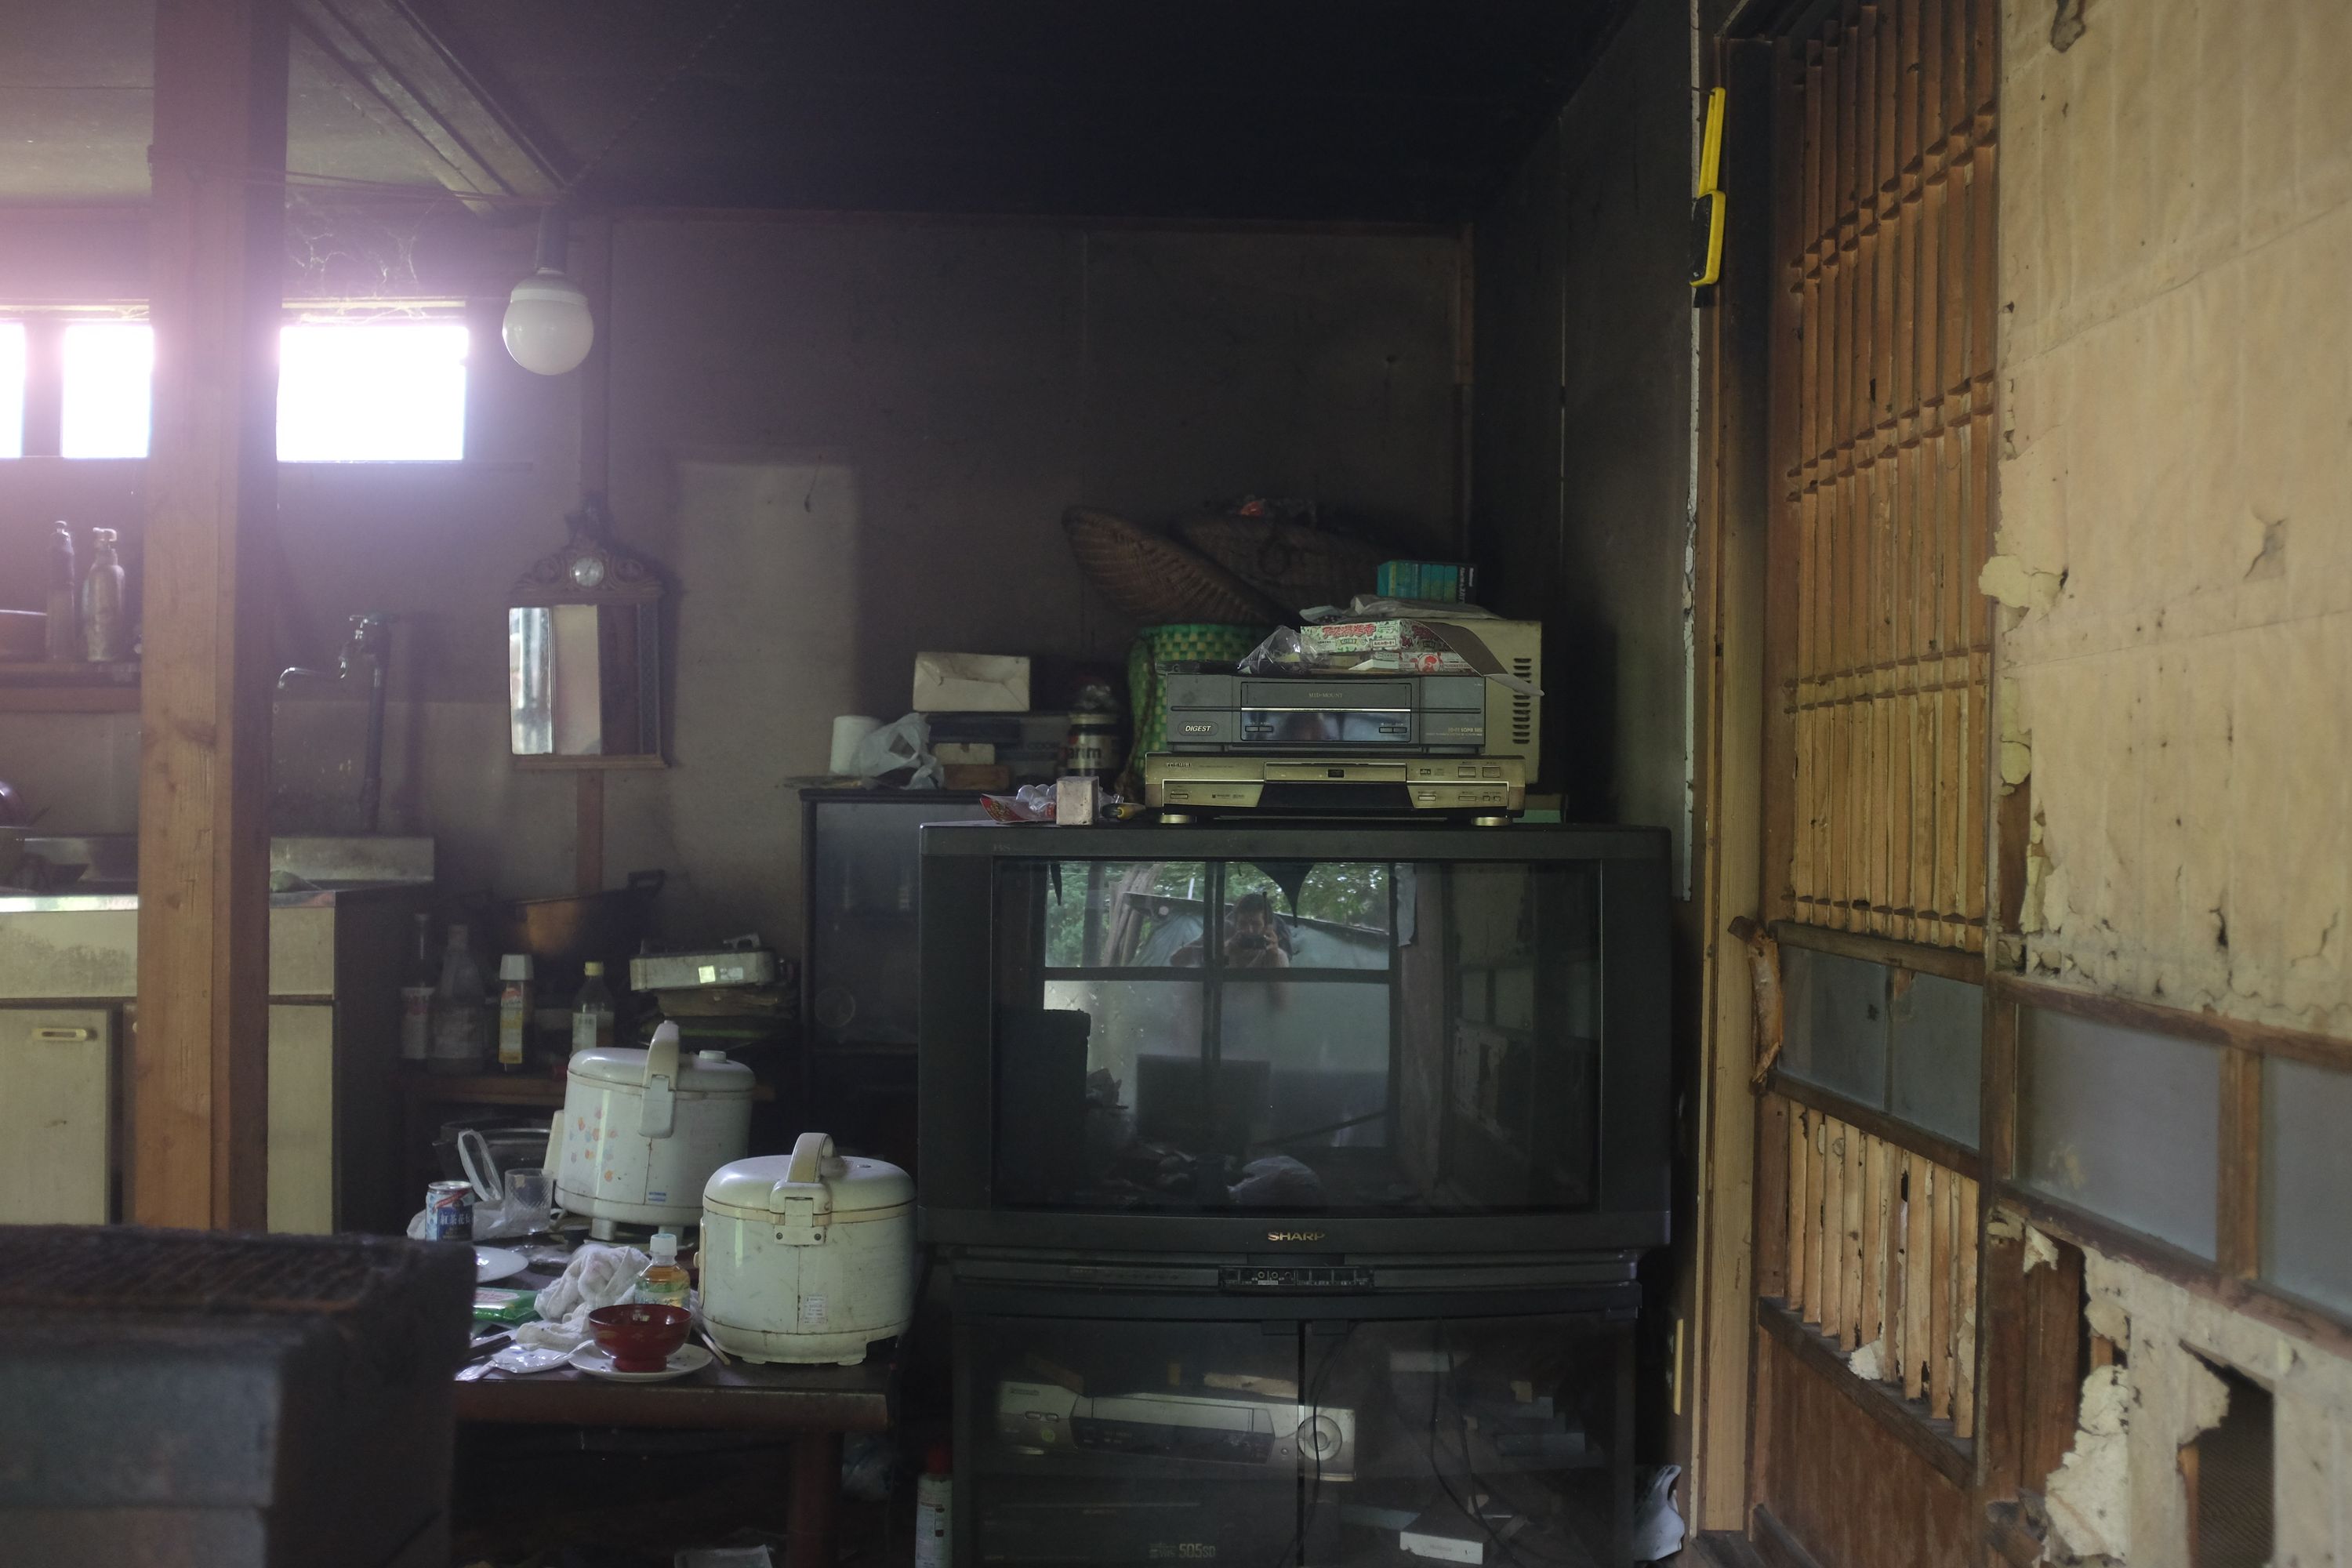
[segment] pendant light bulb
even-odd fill
[[[515,286],[502,321],[501,336],[509,355],[525,369],[542,375],[561,375],[576,369],[584,360],[594,341],[594,325],[585,292],[563,272],[568,239],[565,219],[560,208],[550,208],[541,220],[537,271]]]

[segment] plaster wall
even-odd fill
[[[617,223],[613,259],[609,486],[618,537],[670,575],[669,770],[608,778],[607,868],[666,868],[662,917],[680,939],[759,931],[792,952],[799,943],[798,805],[788,779],[824,772],[831,715],[905,710],[915,651],[930,647],[1034,654],[1055,667],[1122,666],[1130,627],[1081,582],[1058,524],[1063,508],[1082,501],[1153,522],[1242,493],[1299,495],[1449,555],[1455,531],[1456,242],[1429,236],[1087,230],[1048,226],[643,219]],[[571,890],[572,779],[514,772],[504,751],[504,602],[520,570],[559,542],[580,488],[580,379],[530,377],[497,350],[497,300],[478,302],[468,461],[453,466],[287,465],[280,470],[278,646],[286,664],[330,665],[350,613],[384,609],[396,618],[384,790],[387,828],[436,834],[449,889],[515,897]],[[136,822],[136,719],[0,714],[0,769],[63,830],[128,831]],[[0,462],[0,605],[38,607],[42,542],[51,519],[120,528],[137,580],[143,463]],[[0,246],[0,285],[35,271]],[[68,246],[40,247],[41,276],[54,279]]]
[[[1984,584],[2005,603],[2000,672],[2006,776],[2030,793],[2033,837],[2023,913],[2028,965],[2046,977],[2177,1005],[2336,1034],[2352,1033],[2346,909],[2352,857],[2352,109],[2339,70],[2352,52],[2352,10],[2336,0],[2290,0],[2243,9],[2171,0],[2089,0],[2080,37],[2060,51],[2044,0],[2006,0],[2000,160],[2003,447],[1995,559]],[[2123,1263],[2091,1254],[2087,1274],[2093,1325],[2127,1323],[2130,1352],[2124,1386],[2085,1392],[2086,1431],[2050,1493],[2072,1546],[2148,1568],[2186,1563],[2188,1522],[2178,1448],[2215,1418],[2218,1384],[2198,1359],[2233,1366],[2274,1392],[2277,1563],[2352,1563],[2352,1364]]]
[[[2189,1500],[2179,1450],[2226,1414],[2229,1391],[2211,1368],[2233,1369],[2272,1394],[2274,1429],[2273,1562],[2281,1568],[2324,1568],[2352,1562],[2352,1363],[2125,1263],[2087,1248],[2084,1254],[2085,1308],[2093,1330],[2127,1349],[2118,1365],[2095,1371],[2086,1379],[2082,1426],[2064,1466],[2052,1478],[2048,1497],[2058,1560],[2127,1563],[2134,1568],[2189,1568]]]
[[[2036,837],[2024,916],[2032,968],[2105,990],[2315,1030],[2352,1034],[2347,879],[2352,866],[2352,102],[2339,78],[2352,49],[2352,10],[2336,0],[2286,0],[2246,9],[2174,0],[2090,0],[2078,42],[2054,48],[2046,0],[2008,0],[2000,134],[2001,371],[2008,437],[1999,476],[2000,535],[1987,585],[2008,603],[2000,672],[2011,777],[2027,775]]]

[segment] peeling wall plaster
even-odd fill
[[[2052,47],[2049,0],[2005,0],[2000,200],[2004,421],[1998,537],[1980,586],[2004,607],[2003,779],[2030,789],[2036,836],[2025,888],[2029,961],[2043,973],[2112,991],[2311,1029],[2352,1034],[2346,914],[2352,892],[2352,96],[2341,89],[2341,62],[2352,57],[2352,7],[2340,0],[2278,0],[2251,10],[2184,0],[2100,0],[2066,51]]]
[[[2327,1353],[2127,1264],[2085,1248],[2086,1313],[2094,1330],[2128,1347],[2123,1365],[2095,1369],[2085,1382],[2077,1444],[2045,1486],[2056,1562],[2107,1557],[2140,1568],[2188,1568],[2188,1502],[2179,1462],[2181,1447],[2221,1420],[2227,1391],[2207,1364],[2228,1365],[2272,1392],[2275,1424],[2274,1562],[2278,1568],[2342,1568],[2352,1563],[2352,1361]]]

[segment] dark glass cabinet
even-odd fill
[[[958,1561],[992,1564],[1213,1563],[1266,1568],[1444,1561],[1578,1568],[1626,1562],[1631,1525],[1632,1310],[1489,1310],[1494,1298],[1279,1304],[1214,1298],[1144,1298],[1124,1310],[1099,1293],[958,1292]]]

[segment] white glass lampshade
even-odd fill
[[[544,267],[515,286],[502,322],[502,339],[511,357],[525,369],[545,375],[560,375],[576,369],[585,358],[594,340],[594,326],[584,291],[560,270]]]

